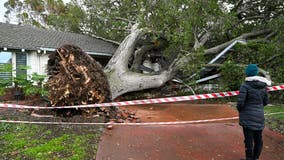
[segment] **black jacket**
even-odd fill
[[[268,96],[266,88],[266,83],[258,81],[244,81],[246,82],[242,84],[240,88],[239,93],[237,104],[237,108],[239,112],[239,122],[241,126],[246,127],[253,130],[261,130],[264,128],[265,124],[264,119],[265,121],[264,114],[264,106],[268,104],[269,102]]]

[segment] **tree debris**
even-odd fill
[[[53,53],[49,57],[48,63],[47,70],[49,77],[47,84],[49,89],[49,98],[52,106],[67,106],[80,105],[100,103],[107,102],[111,102],[111,93],[109,85],[107,78],[102,69],[101,65],[97,62],[80,48],[76,46],[67,44],[59,48]],[[107,108],[102,108],[74,109],[62,109],[64,116],[70,116],[75,113],[83,111],[84,113],[91,114],[95,114],[98,112],[104,112],[107,117],[111,117],[115,116],[115,107],[105,107]]]

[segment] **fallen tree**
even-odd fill
[[[65,45],[57,49],[54,53],[49,56],[48,67],[48,72],[49,78],[48,82],[51,104],[55,106],[72,105],[89,104],[109,102],[119,96],[129,92],[138,91],[153,88],[157,88],[163,85],[172,78],[181,67],[192,61],[190,54],[185,54],[178,56],[170,62],[168,66],[164,66],[159,72],[143,72],[136,67],[139,66],[145,61],[145,57],[153,48],[157,48],[157,46],[153,44],[142,45],[138,43],[146,33],[143,29],[138,28],[138,24],[133,26],[130,34],[125,38],[105,68],[104,68],[91,57],[82,51],[79,47],[71,45]],[[244,34],[227,42],[205,50],[204,53],[206,55],[215,54],[219,52],[235,40],[240,39],[250,39],[272,33],[268,30],[264,30],[245,34]],[[105,112],[107,116],[114,117],[116,116],[116,111],[115,107],[109,108],[86,109],[84,112],[92,113]],[[65,112],[65,114],[73,114],[71,113]]]
[[[283,23],[283,12],[277,8],[271,8],[263,10],[260,18],[258,9],[251,8],[267,8],[263,1],[253,2],[242,1],[236,2],[231,2],[232,8],[223,7],[228,1],[220,1],[216,2],[210,1],[189,1],[181,2],[155,1],[138,3],[135,1],[127,3],[99,1],[90,1],[86,3],[86,13],[90,14],[92,18],[89,25],[84,26],[82,30],[86,29],[84,33],[91,35],[97,35],[118,41],[121,41],[117,50],[103,71],[109,83],[109,93],[112,100],[125,93],[160,87],[175,76],[178,70],[189,65],[195,65],[199,61],[198,57],[193,54],[197,51],[201,54],[209,57],[220,52],[234,41],[240,39],[248,41],[269,41],[276,44],[280,42],[281,25],[277,26],[278,23]],[[158,63],[161,67],[157,70],[150,66],[157,62],[150,56],[166,48],[172,48],[170,54],[171,58],[167,60],[167,64]],[[279,6],[279,2],[271,2],[272,6]],[[160,43],[159,37],[170,43]],[[93,26],[94,19],[102,23],[97,23]],[[101,101],[89,101],[88,103],[98,103]],[[105,4],[113,7],[113,9],[107,8]],[[54,105],[61,104],[54,100]],[[270,14],[274,11],[279,14]],[[96,14],[95,10],[102,14]],[[124,15],[125,11],[130,14]],[[151,60],[147,59],[149,54]],[[81,74],[83,80],[85,75]],[[122,41],[121,37],[126,37]],[[85,84],[85,80],[80,84]],[[153,35],[148,37],[149,33]],[[207,63],[204,61],[203,66]],[[139,27],[137,23],[141,23]],[[116,23],[119,21],[123,23]],[[61,98],[62,96],[56,97]],[[86,103],[86,101],[81,102]]]
[[[147,45],[137,46],[137,44],[141,38],[145,33],[142,28],[138,28],[138,24],[133,26],[130,34],[124,39],[115,53],[107,65],[104,69],[109,81],[110,86],[113,99],[125,93],[136,91],[152,88],[157,88],[161,86],[174,77],[177,71],[183,67],[187,64],[193,62],[192,58],[191,53],[177,55],[175,59],[173,59],[169,65],[164,67],[159,73],[144,73],[138,70],[131,70],[132,65],[141,65],[143,62],[142,56],[147,54],[150,49],[157,47],[154,45]],[[245,33],[233,39],[208,49],[204,49],[204,55],[216,54],[229,45],[234,41],[240,39],[250,41],[248,40],[253,40],[271,33],[271,30],[263,30],[249,33]],[[128,63],[132,57],[134,63]],[[200,39],[205,39],[201,37]]]

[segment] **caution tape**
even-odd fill
[[[44,121],[46,122],[38,121],[23,121],[5,120],[0,120],[1,123],[7,123],[26,124],[38,124],[57,125],[104,125],[109,126],[107,125],[120,126],[140,126],[159,125],[176,125],[189,124],[193,124],[210,122],[214,122],[232,120],[236,120],[240,118],[238,117],[230,117],[228,118],[211,119],[201,120],[186,121],[168,122],[156,122],[138,123],[110,123],[112,122],[106,123],[88,123],[70,122],[50,122]],[[263,114],[267,116],[271,115],[282,114],[284,113],[284,112],[275,112],[277,113],[273,113]]]
[[[174,97],[158,98],[153,99],[135,100],[130,101],[114,102],[107,103],[91,104],[84,105],[64,106],[43,107],[39,106],[31,106],[14,104],[10,104],[0,103],[0,108],[5,108],[26,109],[58,109],[77,108],[75,109],[82,108],[91,108],[100,107],[121,106],[135,105],[148,104],[167,103],[172,102],[189,101],[205,99],[220,98],[224,97],[237,96],[239,93],[239,91],[230,91],[228,92],[224,92],[214,93],[204,94],[185,96]],[[281,85],[277,86],[267,87],[267,89],[270,93],[270,91],[284,90],[284,85]]]

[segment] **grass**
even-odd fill
[[[267,113],[271,113],[284,112],[284,106],[283,104],[279,104],[277,105],[271,105],[264,107],[264,112]],[[281,120],[284,120],[284,113],[280,113],[282,114],[269,115],[266,117],[273,118]]]
[[[266,106],[264,109],[266,114],[267,113],[273,113],[280,112],[284,112],[284,107],[283,103],[282,105],[277,104],[279,105],[272,105]],[[270,115],[267,117],[275,118],[280,120],[284,120],[284,115],[283,113],[281,114],[274,115]]]
[[[17,124],[12,124],[0,123],[0,159],[31,160],[29,159],[42,160],[74,160],[91,159],[95,159],[97,148],[98,143],[101,133],[102,132],[97,129],[86,127],[81,127],[75,126],[71,127],[61,126],[54,126],[50,125],[44,126],[37,125]]]
[[[99,139],[101,134],[100,128],[92,126],[85,126],[41,125],[15,124],[0,123],[0,159],[3,160],[7,159],[20,160],[73,160],[94,159],[97,151]],[[277,131],[284,134],[284,114],[277,115],[272,115],[266,116],[266,125],[273,130]],[[284,104],[280,105],[270,105],[265,107],[265,113],[284,112]]]
[[[268,115],[266,117],[266,126],[267,126],[272,130],[279,132],[282,134],[284,134],[284,113],[280,113],[282,114]],[[265,113],[271,113],[284,112],[284,106],[283,104],[280,104],[276,105],[271,105],[264,107]]]

